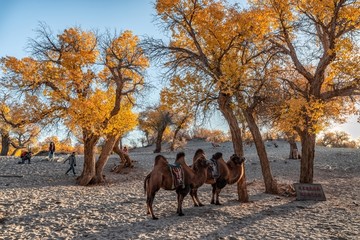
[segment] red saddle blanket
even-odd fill
[[[175,189],[175,188],[180,187],[185,188],[184,177],[184,172],[182,167],[180,166],[182,165],[177,165],[169,164],[169,166],[173,181],[172,187]]]

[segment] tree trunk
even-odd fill
[[[316,135],[308,132],[303,131],[300,135],[302,147],[300,175],[300,183],[313,183],[313,169],[314,163],[315,149]]]
[[[120,147],[121,138],[118,138],[115,143],[113,149],[114,152],[119,155],[120,159],[120,164],[124,163],[123,164],[126,162],[126,159],[123,153],[121,146]]]
[[[175,143],[178,132],[181,130],[181,126],[178,126],[175,131],[174,134],[172,142],[170,147],[170,151],[174,151]]]
[[[109,136],[106,140],[101,152],[98,160],[96,163],[95,169],[96,171],[95,177],[93,178],[91,182],[92,184],[96,184],[105,182],[105,179],[103,175],[103,170],[108,160],[110,154],[113,149],[117,139],[115,136]]]
[[[132,161],[129,156],[129,155],[124,153],[119,146],[120,146],[121,137],[120,139],[119,137],[116,141],[114,146],[113,149],[114,152],[119,155],[120,159],[120,161],[119,165],[122,165],[121,169],[127,167],[133,167]],[[116,171],[117,173],[121,171]]]
[[[160,153],[161,151],[161,147],[163,134],[166,128],[166,125],[164,128],[160,128],[157,135],[156,142],[155,141],[156,145],[154,152],[155,153]]]
[[[272,194],[276,194],[279,192],[278,189],[277,184],[273,177],[272,176],[269,162],[265,146],[263,141],[261,135],[260,131],[253,116],[251,112],[251,110],[247,109],[242,111],[245,117],[247,122],[254,141],[258,156],[259,157],[262,171],[262,173],[265,185],[265,192],[268,193]]]
[[[297,145],[295,140],[295,136],[292,136],[288,138],[288,140],[290,147],[289,159],[299,159],[299,154]]]
[[[9,134],[7,131],[6,133],[2,133],[1,136],[2,140],[1,138],[1,146],[2,146],[0,155],[3,156],[7,156],[10,148],[10,143],[11,143],[10,139]]]
[[[236,117],[232,111],[232,109],[230,105],[231,99],[231,97],[227,95],[220,93],[219,96],[218,100],[219,108],[226,120],[228,124],[230,129],[233,146],[235,153],[240,156],[244,156],[244,155],[241,130],[237,121]],[[248,202],[249,198],[247,190],[246,181],[245,166],[243,163],[243,170],[244,174],[243,176],[239,181],[237,185],[238,197],[239,201],[244,202]]]
[[[88,137],[86,133],[84,133],[84,162],[83,171],[81,175],[78,179],[78,183],[83,186],[89,185],[91,181],[94,177],[96,172],[95,169],[95,146],[99,138],[100,137],[91,134],[90,133]]]
[[[153,143],[150,143],[150,141],[149,132],[145,131],[144,134],[145,132],[145,136],[147,144],[146,146],[149,146]]]

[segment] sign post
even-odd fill
[[[299,183],[295,183],[293,184],[296,192],[296,200],[302,201],[307,200],[322,201],[326,201],[326,198],[322,188],[321,184],[307,184]]]

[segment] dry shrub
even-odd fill
[[[177,139],[175,140],[174,149],[177,150],[184,149],[185,145],[186,147],[187,141],[185,138],[180,138],[182,139]]]
[[[203,139],[209,142],[214,142],[219,143],[229,141],[230,139],[229,135],[220,130],[211,130],[203,128],[199,128],[201,129],[197,129],[194,133],[194,138],[198,138]]]
[[[50,142],[54,142],[54,143],[56,147],[56,152],[65,152],[70,153],[74,151],[78,153],[83,153],[83,150],[80,148],[72,146],[72,143],[70,139],[66,139],[60,140],[56,136],[52,136],[47,138],[43,141],[37,144],[36,149],[39,151],[34,151],[32,152],[48,151],[49,146]]]
[[[318,140],[317,143],[319,145],[328,147],[341,148],[354,148],[358,147],[356,141],[350,139],[350,135],[348,133],[341,131],[336,131],[334,132],[326,132],[323,137]]]

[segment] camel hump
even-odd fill
[[[175,163],[183,164],[187,164],[185,162],[185,153],[183,152],[179,152],[176,156]]]
[[[200,157],[203,155],[205,156],[205,153],[203,149],[199,148],[200,149],[197,149],[195,153],[193,158],[193,162],[194,162]]]
[[[180,158],[185,157],[185,153],[183,152],[179,152],[176,156],[176,160]]]
[[[204,153],[203,149],[198,149],[195,153],[193,159],[193,163],[195,163],[198,159],[203,158],[205,158],[205,151]]]
[[[198,149],[197,149],[194,155],[195,156],[202,154],[205,154],[204,150],[200,148]]]
[[[157,155],[155,158],[154,165],[165,164],[167,165],[168,163],[167,159],[163,156],[161,155]]]

